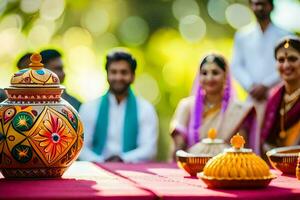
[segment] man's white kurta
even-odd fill
[[[281,38],[285,36],[290,35],[290,33],[270,23],[264,33],[258,24],[253,24],[246,27],[236,33],[234,42],[234,46],[233,57],[231,67],[234,76],[243,87],[248,91],[250,90],[253,84],[262,84],[266,86],[270,87],[274,85],[279,82],[279,75],[276,68],[276,63],[274,55],[274,49],[276,45]]]
[[[84,125],[84,146],[79,158],[82,160],[101,162],[113,155],[118,155],[126,162],[140,162],[149,161],[154,159],[157,151],[158,127],[158,119],[154,107],[147,101],[140,97],[136,97],[138,116],[138,125],[137,148],[125,153],[122,152],[122,148],[123,140],[122,142],[126,105],[127,99],[123,100],[119,105],[114,95],[110,93],[109,96],[109,105],[108,130],[107,137],[102,154],[98,155],[92,151],[92,144],[98,117],[99,108],[101,101],[101,97],[95,100],[81,105],[79,113]]]

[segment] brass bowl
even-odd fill
[[[202,171],[199,176],[203,182],[207,185],[208,188],[215,188],[230,189],[234,188],[245,189],[249,189],[262,188],[267,187],[272,180],[276,178],[276,176],[272,174],[269,176],[259,179],[223,179],[221,178],[219,179],[206,176],[205,176]]]
[[[296,170],[296,176],[298,179],[299,181],[300,179],[300,152],[298,155],[298,158]]]
[[[197,173],[202,172],[205,165],[208,161],[209,159],[213,157],[214,156],[202,154],[197,155],[185,152],[186,151],[180,150],[176,152],[176,158],[179,168],[183,169],[187,172],[192,176],[197,176]]]
[[[296,171],[296,170],[298,155],[300,151],[300,145],[296,145],[298,146],[292,146],[276,148],[271,150],[266,153],[271,164],[274,168],[279,170],[284,174],[291,174],[295,175]]]

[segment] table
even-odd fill
[[[261,199],[265,200],[272,197],[272,200],[281,199],[300,199],[300,181],[293,177],[281,176],[271,182],[270,186],[264,189],[252,190],[219,190],[207,189],[204,183],[199,179],[190,177],[187,173],[177,168],[176,164],[159,163],[137,164],[125,164],[115,163],[95,164],[87,162],[75,162],[61,179],[39,180],[7,180],[0,177],[0,199],[10,200],[25,199],[43,200],[54,199],[58,200],[69,199],[139,199],[143,200],[166,199],[245,199]]]
[[[120,199],[131,200],[151,200],[156,199],[156,195],[149,191],[142,189],[131,183],[130,181],[111,173],[92,163],[86,162],[75,162],[66,172],[61,179],[51,179],[46,180],[40,179],[32,180],[12,180],[0,179],[0,200],[24,200],[28,199],[33,200],[48,200],[52,199],[59,200],[67,200],[71,199],[86,200],[105,199],[116,200]]]
[[[136,184],[153,192],[160,198],[165,200],[194,199],[207,199],[211,200],[230,199],[260,200],[264,200],[272,198],[272,200],[294,199],[300,200],[300,182],[295,177],[281,176],[279,172],[272,171],[278,175],[277,179],[273,180],[267,188],[252,190],[231,190],[207,189],[206,185],[200,180],[196,178],[190,177],[188,173],[178,168],[176,164],[167,164],[165,163],[161,164],[157,163],[147,164],[129,164],[108,163],[104,164],[98,164],[99,166],[124,178],[131,181]]]

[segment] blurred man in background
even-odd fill
[[[284,36],[288,35],[290,33],[273,24],[270,17],[271,12],[274,7],[272,0],[250,0],[250,5],[255,15],[257,20],[256,24],[238,31],[235,36],[234,49],[232,64],[233,73],[235,77],[254,100],[258,101],[262,101],[266,100],[269,88],[279,82],[279,77],[275,65],[275,61],[273,53],[274,48],[278,40]]]
[[[23,69],[28,68],[28,67],[30,63],[30,56],[33,54],[31,53],[27,53],[23,55],[22,55],[17,62],[16,67],[17,65],[18,70],[22,70]],[[5,92],[3,88],[2,90],[0,87],[0,102],[4,101],[7,97]]]
[[[57,74],[60,80],[60,83],[63,84],[65,79],[65,73],[63,69],[62,55],[57,50],[53,49],[48,49],[41,51],[42,61],[42,62],[46,68]],[[61,97],[71,104],[77,111],[79,110],[81,103],[81,102],[77,100],[77,99],[69,94],[68,94],[66,90],[65,89]]]
[[[20,70],[27,68],[28,68],[31,61],[30,62],[30,58],[32,54],[32,52],[28,52],[30,53],[26,53],[21,57],[20,57],[17,63],[17,68]]]
[[[137,64],[135,59],[128,53],[120,51],[116,51],[108,55],[106,59],[106,66],[107,78],[109,85],[109,89],[105,95],[93,101],[83,104],[80,109],[80,115],[84,124],[85,140],[85,146],[80,155],[80,160],[85,160],[99,162],[144,162],[153,160],[156,154],[158,133],[158,119],[154,107],[148,102],[142,98],[135,95],[130,87],[135,78],[135,72]]]

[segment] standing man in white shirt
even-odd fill
[[[265,104],[268,94],[270,88],[279,82],[279,75],[275,65],[274,52],[274,48],[280,38],[290,34],[289,33],[273,24],[271,20],[270,15],[274,7],[273,0],[249,0],[250,6],[256,16],[257,22],[246,27],[236,33],[235,37],[233,54],[233,58],[231,66],[233,74],[235,78],[249,94],[250,98],[255,105],[257,113],[258,127],[260,126],[263,119]]]
[[[85,145],[79,157],[81,160],[85,160],[97,162],[146,162],[154,159],[156,154],[158,133],[158,119],[154,107],[148,102],[141,97],[135,96],[130,86],[134,81],[135,77],[135,72],[137,65],[136,60],[129,53],[121,51],[116,51],[106,56],[106,66],[107,78],[109,85],[109,89],[105,95],[95,100],[82,105],[79,112],[84,124],[85,140]]]

